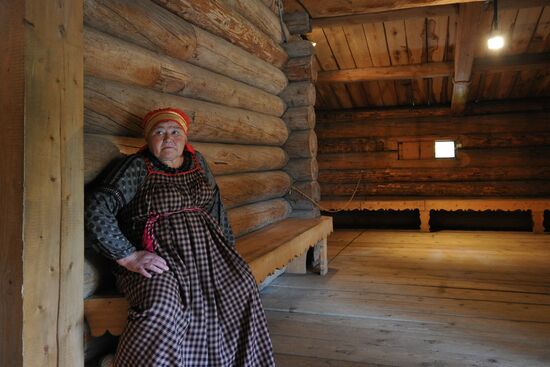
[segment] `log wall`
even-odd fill
[[[366,119],[356,118],[350,113],[345,120],[341,114],[327,112],[317,122],[316,130],[319,138],[319,179],[323,199],[350,198],[361,178],[356,195],[358,199],[381,196],[481,197],[550,196],[550,168],[548,164],[550,153],[550,115],[547,110],[542,112],[475,115],[460,117],[441,116],[386,118],[382,116]],[[457,146],[456,159],[435,159],[433,149],[434,140],[454,140]],[[421,144],[421,151],[426,152],[421,159],[400,159],[399,146],[403,143],[414,144]]]
[[[221,180],[222,197],[230,208],[282,197],[289,188],[290,178],[282,169],[288,160],[286,152],[280,148],[288,140],[288,130],[282,118],[287,105],[279,95],[288,83],[283,68],[288,57],[282,46],[283,34],[277,15],[262,1],[232,1],[218,0],[207,4],[192,1],[104,0],[85,0],[84,12],[85,64],[85,83],[86,181],[91,182],[111,160],[134,151],[142,145],[140,120],[149,110],[169,106],[181,108],[191,116],[190,140],[205,156],[215,175],[235,175]],[[279,212],[271,218],[263,212],[261,219],[238,232],[242,234],[285,217]],[[239,187],[239,180],[265,188],[266,192],[248,192],[246,187]],[[231,22],[220,21],[229,18]]]
[[[289,69],[296,79],[313,72],[305,59],[286,68],[288,55],[281,42],[286,39],[275,2],[256,0],[175,1],[169,0],[84,0],[84,54],[85,180],[90,186],[111,162],[136,151],[144,144],[140,119],[150,110],[165,107],[177,107],[187,112],[192,120],[189,139],[191,144],[204,155],[217,181],[234,233],[238,237],[288,217],[293,209],[285,196],[289,192],[292,178],[285,168],[290,156],[283,148],[289,137],[288,123],[312,126],[312,109],[288,111],[283,90],[287,90]],[[91,280],[86,296],[93,292],[94,284]],[[95,273],[88,270],[89,277],[93,278]]]

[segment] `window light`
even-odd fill
[[[455,158],[455,142],[453,141],[436,141],[435,144],[435,158]]]

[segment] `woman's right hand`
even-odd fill
[[[146,251],[137,251],[122,259],[116,260],[117,263],[125,268],[130,271],[138,273],[142,275],[147,278],[151,278],[152,276],[151,272],[155,273],[160,274],[169,269],[165,260],[161,257],[153,253]]]

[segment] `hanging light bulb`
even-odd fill
[[[504,40],[503,36],[498,33],[493,33],[495,34],[491,34],[491,35],[487,42],[488,48],[491,50],[496,50],[500,49],[504,47]]]
[[[497,0],[493,0],[493,18],[491,26],[491,32],[488,39],[487,43],[489,50],[496,50],[500,49],[504,47],[504,37],[499,33],[498,28],[498,7]]]

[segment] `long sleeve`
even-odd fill
[[[206,174],[209,183],[214,192],[213,202],[212,203],[209,212],[210,215],[217,220],[220,225],[222,229],[224,234],[229,241],[231,245],[235,246],[235,239],[228,219],[227,214],[222,202],[220,192],[217,184],[203,156],[198,152],[196,152],[196,156],[203,169]]]
[[[123,258],[136,251],[135,247],[124,235],[118,225],[117,214],[134,196],[147,174],[147,169],[143,158],[138,155],[132,155],[119,162],[109,174],[103,179],[101,183],[92,190],[86,193],[85,212],[85,227],[87,239],[95,249],[108,258],[115,260]]]

